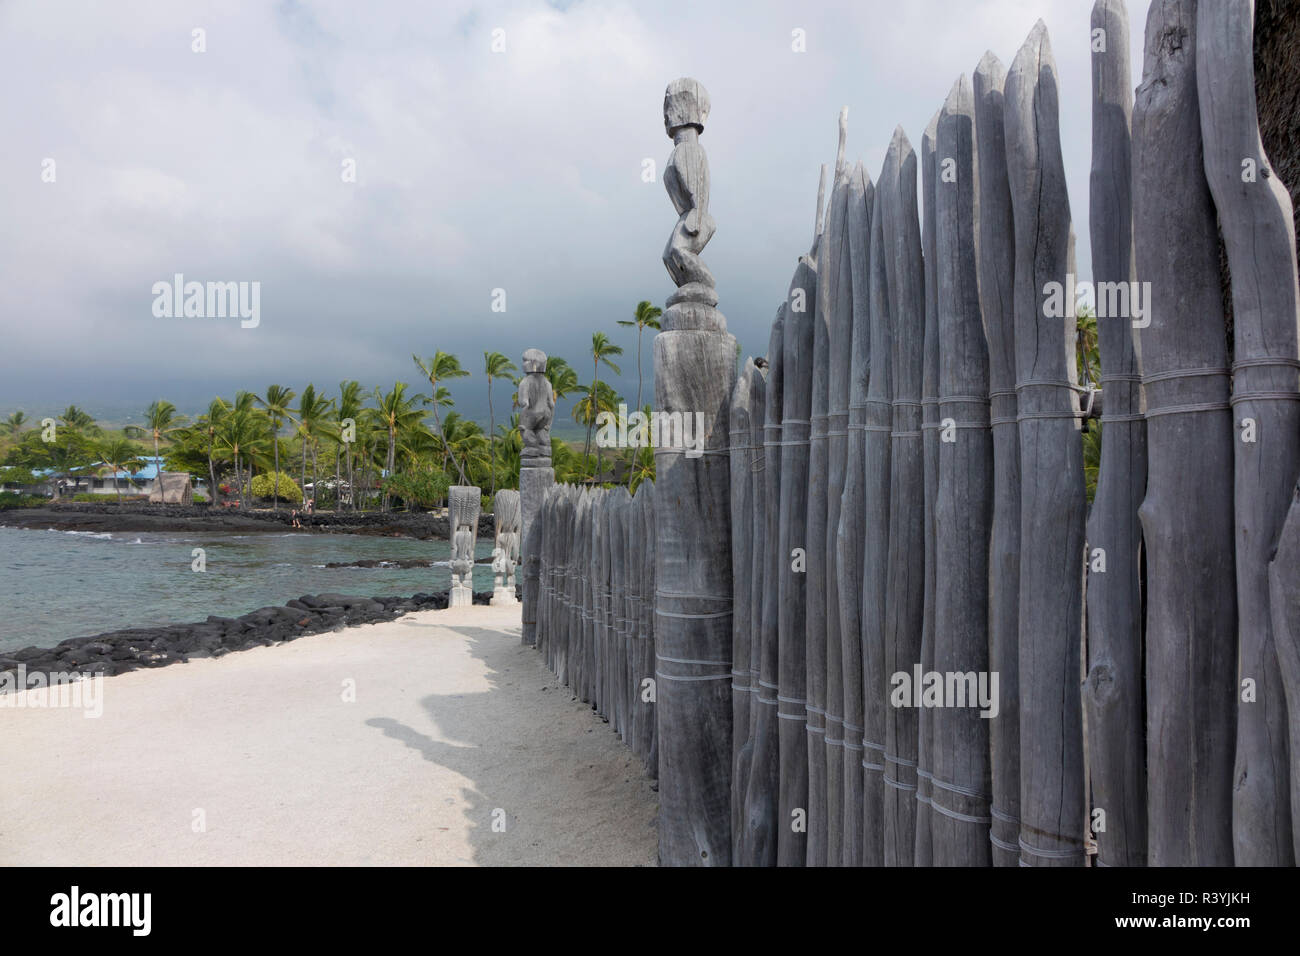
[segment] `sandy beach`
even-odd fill
[[[601,719],[558,684],[534,651],[519,645],[520,610],[480,607],[411,613],[400,619],[103,680],[103,714],[96,719],[75,708],[0,708],[0,865],[654,865],[658,798],[639,762]]]

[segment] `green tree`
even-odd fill
[[[422,395],[407,395],[408,383],[397,381],[389,392],[385,393],[377,386],[373,392],[376,405],[375,414],[385,430],[387,439],[386,472],[390,477],[395,471],[398,434],[423,420],[424,411],[414,406],[422,400]],[[390,499],[389,490],[385,487],[381,508],[385,512],[389,510]]]
[[[496,430],[492,397],[492,384],[493,378],[507,377],[510,373],[519,370],[504,354],[496,351],[484,351],[485,373],[487,377],[490,421],[489,433],[490,437],[491,489],[490,494],[495,496],[496,486]]]
[[[577,372],[567,362],[564,358],[557,356],[549,356],[547,362],[545,374],[552,387],[553,395],[557,401],[578,389],[579,385]]]
[[[21,409],[10,414],[4,423],[4,426],[11,437],[16,437],[20,434],[27,419],[25,414]]]
[[[234,404],[222,414],[217,429],[218,447],[227,451],[233,464],[240,509],[245,506],[247,485],[243,465],[248,464],[248,479],[251,480],[254,458],[266,450],[266,422],[255,406],[256,397],[251,392],[241,391],[236,394]]]
[[[637,348],[638,386],[636,408],[642,408],[642,363],[641,359],[643,331],[648,327],[657,331],[661,328],[659,319],[663,311],[647,300],[643,300],[636,305],[633,320],[617,320],[620,326],[637,328]]]
[[[592,386],[573,406],[572,417],[577,422],[588,427],[588,443],[584,448],[582,459],[582,467],[591,473],[588,477],[599,474],[602,469],[601,445],[596,441],[597,457],[593,470],[589,448],[591,429],[602,412],[614,413],[620,401],[619,397],[608,383],[595,381]]]
[[[286,419],[291,419],[289,404],[296,394],[289,388],[276,384],[267,386],[265,397],[257,398],[258,403],[264,408],[270,420],[274,462],[273,466],[274,472],[279,473],[279,433]],[[273,488],[273,511],[278,512],[279,497],[277,489]]]
[[[119,503],[121,498],[120,488],[117,477],[118,472],[127,472],[134,475],[139,469],[141,463],[134,445],[124,437],[103,440],[96,447],[105,467],[100,469],[101,475],[105,469],[112,474],[115,493]]]
[[[591,350],[594,372],[590,395],[593,409],[597,400],[599,392],[599,369],[602,362],[616,374],[621,374],[620,368],[611,361],[611,357],[623,354],[623,348],[613,344],[605,333],[597,331],[593,333]],[[588,420],[586,441],[584,449],[584,458],[590,453],[592,427],[595,422],[594,413]],[[599,447],[597,453],[597,470],[599,473],[601,457]]]
[[[170,402],[163,400],[156,400],[149,405],[145,412],[145,422],[143,426],[128,426],[124,431],[128,437],[143,437],[152,438],[154,453],[154,461],[161,476],[163,465],[159,450],[160,441],[164,436],[168,436],[180,427],[184,420],[183,416],[178,415],[176,407]]]
[[[432,358],[424,359],[412,354],[413,360],[423,375],[430,382],[434,417],[439,436],[445,443],[439,409],[443,395],[440,391],[438,382],[469,376],[469,371],[461,367],[459,360],[455,355],[438,350]],[[442,466],[445,472],[449,450],[445,448]],[[464,483],[464,474],[460,479]]]
[[[317,452],[319,439],[327,430],[329,413],[334,403],[333,400],[317,394],[313,384],[309,383],[304,389],[299,401],[296,417],[302,448],[301,487],[304,492],[306,488],[307,454],[310,448],[312,459],[313,490],[318,468]]]
[[[339,434],[340,446],[347,443],[346,463],[352,510],[356,511],[356,497],[353,485],[353,447],[356,441],[342,442],[342,431],[345,427],[345,423],[351,422],[355,440],[355,433],[361,426],[363,396],[362,385],[356,380],[347,380],[340,383],[340,395],[336,409],[335,426]],[[336,481],[341,478],[337,452],[336,453]],[[339,497],[336,483],[335,510],[338,510]]]
[[[303,502],[304,496],[302,489],[296,484],[288,474],[279,472],[265,472],[253,478],[249,484],[250,495],[255,498],[274,497],[284,497],[289,503],[294,504]]]

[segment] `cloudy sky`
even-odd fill
[[[718,280],[721,307],[746,353],[764,350],[770,321],[812,232],[819,164],[834,161],[839,107],[849,106],[848,154],[877,176],[891,132],[900,123],[915,144],[954,81],[990,48],[1008,65],[1037,18],[1046,20],[1061,77],[1063,140],[1082,276],[1090,275],[1087,222],[1090,113],[1087,0],[855,0],[841,3],[575,0],[571,2],[272,0],[0,0],[0,62],[7,80],[0,110],[6,145],[0,152],[0,414],[77,404],[119,417],[161,395],[194,412],[212,396],[281,382],[299,390],[309,380],[332,394],[344,377],[369,385],[420,381],[410,353],[455,352],[476,375],[453,385],[459,408],[486,419],[483,350],[517,355],[530,345],[564,356],[588,379],[591,332],[603,329],[626,348],[620,391],[636,395],[635,335],[616,326],[642,298],[661,304],[673,289],[659,257],[676,218],[661,182],[643,182],[643,159],[661,169],[672,147],[661,126],[663,87],[676,76],[693,75],[709,89],[713,109],[704,137],[713,177],[711,209],[719,228],[704,256]],[[236,318],[156,318],[152,287],[177,273],[189,280],[261,282],[261,325],[245,329]],[[1147,0],[1131,0],[1133,63],[1137,71]],[[495,289],[505,290],[505,312],[492,311]],[[205,52],[194,52],[194,29],[203,29]],[[509,409],[508,389],[500,390],[497,414]],[[792,49],[796,29],[806,37],[804,53]],[[344,181],[345,161],[355,161],[355,182]]]

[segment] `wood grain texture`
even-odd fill
[[[1290,801],[1287,699],[1272,630],[1268,569],[1300,471],[1300,411],[1296,247],[1291,200],[1281,179],[1272,171],[1260,137],[1253,62],[1255,2],[1248,0],[1197,5],[1196,78],[1206,178],[1214,198],[1231,278],[1234,353],[1233,357],[1234,479],[1239,679],[1255,682],[1254,701],[1239,694],[1233,799],[1234,860],[1240,866],[1287,866],[1295,864]]]
[[[1072,306],[1061,319],[1049,317],[1045,304],[1050,283],[1066,284],[1071,242],[1070,215],[1059,136],[1059,103],[1056,71],[1045,26],[1040,20],[1016,56],[1006,78],[1004,108],[1007,163],[1015,226],[1015,343],[1021,475],[1021,535],[1019,653],[1021,811],[1020,848],[1024,865],[1083,865],[1085,814],[1080,689],[1084,510],[1086,505],[1074,358],[1075,320]]]
[[[921,419],[925,307],[924,278],[917,199],[917,157],[901,127],[895,130],[885,161],[891,169],[878,196],[883,215],[884,239],[881,249],[885,267],[893,332],[891,353],[893,392],[889,492],[889,530],[884,661],[886,679],[899,672],[910,672],[919,661],[924,599],[924,486]],[[885,865],[911,866],[915,856],[916,766],[918,739],[918,716],[916,708],[888,706],[886,714],[883,838]]]
[[[994,492],[989,559],[990,591],[990,668],[999,674],[1000,705],[998,715],[990,720],[990,752],[992,779],[990,840],[994,866],[1018,866],[1020,817],[1019,600],[1020,550],[1020,465],[1016,391],[1014,306],[1015,228],[1007,171],[1004,114],[1005,69],[993,53],[985,53],[972,77],[975,100],[980,213],[978,247],[981,309],[985,323],[990,365],[990,415],[994,454]]]
[[[851,172],[848,211],[848,232],[852,294],[852,314],[846,463],[837,534],[834,566],[838,581],[843,701],[843,866],[862,866],[863,857],[863,718],[862,609],[863,555],[866,536],[864,499],[866,476],[866,453],[865,432],[871,340],[869,272],[872,212],[876,190],[859,162]]]
[[[1152,865],[1232,865],[1232,768],[1234,755],[1237,616],[1232,513],[1224,506],[1233,496],[1233,438],[1214,208],[1204,173],[1195,69],[1196,0],[1152,0],[1146,25],[1143,79],[1136,92],[1132,126],[1134,236],[1137,276],[1151,285],[1150,326],[1139,330],[1147,418],[1148,488],[1140,510],[1147,560],[1146,646],[1148,863]]]
[[[1088,518],[1088,670],[1083,692],[1087,721],[1091,806],[1104,812],[1105,827],[1093,829],[1099,866],[1140,866],[1146,862],[1146,794],[1142,656],[1141,531],[1138,512],[1146,487],[1146,425],[1142,415],[1141,379],[1131,314],[1106,315],[1097,319],[1104,405],[1101,457],[1095,497]],[[1092,52],[1092,162],[1090,180],[1090,230],[1094,283],[1124,283],[1128,289],[1135,278],[1132,237],[1131,145],[1132,88],[1129,65],[1129,22],[1124,0],[1096,0],[1091,15],[1091,28],[1105,38],[1105,48]],[[1098,295],[1099,311],[1111,311],[1104,295]]]
[[[981,679],[992,693],[989,659],[989,551],[993,490],[993,449],[989,421],[989,362],[980,303],[976,242],[977,201],[974,91],[964,74],[953,87],[939,115],[935,156],[951,163],[952,174],[935,185],[935,235],[939,361],[938,484],[934,509],[935,603],[933,670],[943,675],[956,674],[965,678],[966,700],[952,699],[933,709],[932,837],[934,866],[991,866],[990,823],[989,713],[971,695]]]

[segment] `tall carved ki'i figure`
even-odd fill
[[[708,210],[710,181],[707,156],[699,140],[710,110],[708,94],[704,87],[692,78],[674,80],[666,90],[664,102],[665,129],[675,143],[663,176],[666,190],[679,216],[663,255],[663,261],[678,290],[667,299],[663,328],[725,330],[725,319],[715,310],[718,300],[715,279],[699,255],[715,233],[716,225]]]
[[[698,256],[717,229],[708,211],[709,169],[699,138],[710,109],[707,92],[697,81],[685,77],[668,84],[664,99],[665,131],[675,144],[664,173],[664,185],[678,215],[662,259],[677,289],[667,300],[660,331],[654,338],[655,412],[667,416],[703,413],[706,424],[702,457],[687,458],[678,436],[666,439],[661,428],[655,453],[655,673],[660,805],[660,864],[725,866],[731,863],[732,608],[729,408],[736,372],[736,345],[719,310],[714,278]]]
[[[530,348],[523,351],[522,362],[525,374],[518,385],[518,398],[521,408],[519,418],[522,444],[520,470],[520,514],[519,541],[523,566],[522,643],[532,646],[537,642],[537,618],[540,583],[542,540],[540,514],[547,489],[555,483],[551,455],[550,427],[553,419],[555,403],[554,392],[546,375],[547,355],[539,349]]]

